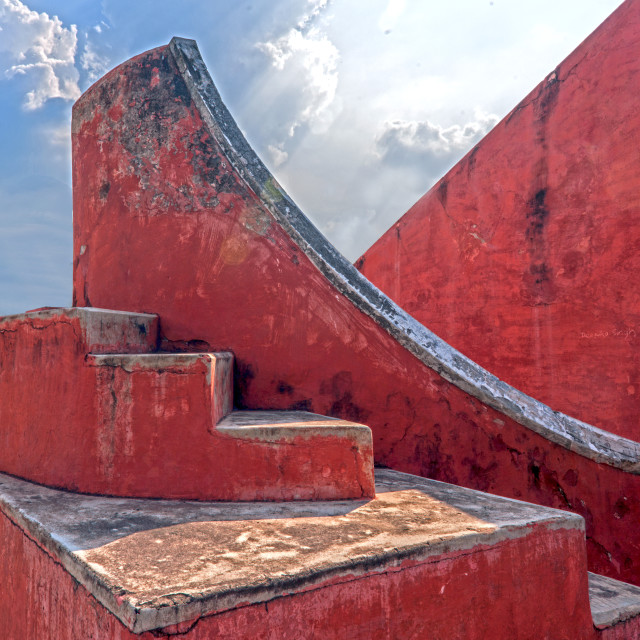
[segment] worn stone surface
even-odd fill
[[[339,419],[301,411],[234,411],[219,423],[218,431],[237,438],[267,441],[291,440],[296,438],[308,439],[318,435],[330,435],[340,438],[347,438],[357,445],[371,449],[371,430],[367,426]]]
[[[497,379],[431,333],[374,287],[325,240],[278,185],[247,144],[221,100],[193,41],[174,39],[170,45],[144,54],[115,69],[83,96],[74,109],[74,295],[77,302],[121,309],[152,309],[162,315],[162,348],[198,344],[200,350],[232,349],[236,358],[236,401],[238,408],[306,410],[367,424],[372,430],[376,457],[379,463],[459,484],[574,511],[585,515],[591,569],[640,583],[640,543],[634,534],[640,509],[639,444],[555,412]],[[165,258],[159,266],[154,258],[159,250]],[[127,281],[127,287],[113,287],[113,281]]]
[[[0,507],[3,513],[48,553],[124,624],[137,633],[189,621],[216,612],[256,605],[289,595],[363,579],[371,575],[381,576],[425,564],[449,563],[450,581],[456,576],[455,559],[473,552],[482,567],[482,553],[492,554],[495,571],[491,578],[498,590],[499,562],[513,562],[513,557],[501,546],[522,539],[531,551],[542,549],[569,606],[588,608],[584,570],[583,521],[578,516],[467,490],[387,470],[378,470],[377,498],[367,501],[252,504],[172,502],[82,496],[41,487],[4,475],[0,476]],[[569,613],[562,608],[570,626],[583,621],[583,614]],[[516,585],[503,585],[511,590],[511,604],[523,598]],[[505,566],[506,573],[512,581],[514,567]],[[526,553],[521,553],[523,566],[527,563]],[[459,607],[458,594],[451,593]]]
[[[599,628],[603,629],[632,618],[640,616],[640,588],[609,578],[595,574],[589,573],[589,581],[590,603],[594,624]]]

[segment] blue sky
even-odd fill
[[[127,58],[167,42],[175,35],[195,38],[225,102],[252,145],[308,216],[350,260],[354,260],[451,166],[620,4],[620,0],[381,0],[171,0],[0,0],[0,316],[46,305],[67,307],[71,301],[72,223],[69,128],[72,102],[98,77]]]

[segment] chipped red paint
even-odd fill
[[[421,640],[427,637],[475,640],[498,638],[573,640],[610,640],[639,637],[640,621],[637,617],[624,625],[625,636],[617,635],[618,625],[602,632],[593,628],[589,606],[581,531],[574,529],[548,529],[543,526],[532,527],[528,535],[487,548],[477,547],[471,552],[455,552],[431,558],[426,563],[406,562],[391,571],[335,580],[264,603],[250,604],[158,631],[133,634],[12,521],[0,515],[0,533],[4,549],[0,557],[0,581],[11,588],[11,596],[0,599],[0,637],[9,639],[46,638],[81,640],[92,638],[123,640],[181,637],[190,640],[217,638],[250,638],[254,639],[311,637],[326,638],[396,638]],[[544,602],[544,616],[539,613]]]
[[[214,425],[231,410],[231,358],[207,354],[88,355],[88,351],[113,353],[128,346],[121,340],[95,342],[82,319],[51,311],[43,318],[29,314],[0,323],[0,397],[7,400],[0,405],[0,470],[46,485],[95,494],[138,497],[187,498],[201,500],[256,500],[365,498],[374,496],[372,444],[317,434],[310,438],[291,434],[276,441],[240,440],[219,433]],[[144,333],[133,348],[155,348],[155,339],[141,323]]]
[[[236,358],[236,403],[243,409],[303,409],[368,424],[373,430],[376,459],[387,466],[474,488],[574,511],[586,517],[590,569],[640,584],[640,551],[636,532],[640,511],[640,477],[596,463],[548,441],[460,390],[429,369],[331,286],[238,175],[203,121],[177,69],[168,46],[142,55],[114,70],[80,99],[74,110],[74,299],[77,304],[158,312],[163,346],[198,344],[214,350],[232,349]],[[160,81],[150,86],[157,68]]]
[[[639,164],[634,141],[640,137],[640,118],[636,104],[640,82],[640,2],[628,0],[380,239],[356,262],[362,273],[431,330],[503,380],[561,412],[636,441],[640,439],[640,288],[636,274],[640,269],[640,195]]]

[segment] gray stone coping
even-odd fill
[[[482,493],[389,470],[377,470],[377,497],[372,500],[351,500],[324,502],[226,503],[110,498],[76,494],[40,486],[0,473],[0,510],[51,555],[101,603],[135,633],[154,630],[245,604],[266,602],[276,597],[318,587],[330,579],[351,580],[411,561],[422,562],[445,553],[465,552],[479,545],[491,545],[530,534],[532,525],[543,525],[551,529],[585,529],[581,516]]]
[[[374,286],[328,242],[279,185],[245,139],[218,93],[194,40],[173,37],[169,47],[201,116],[237,173],[261,199],[265,207],[290,237],[326,277],[333,287],[352,302],[361,312],[367,315],[417,358],[451,383],[522,425],[555,443],[590,459],[636,474],[640,474],[640,443],[613,434],[556,411],[502,381],[452,347],[417,321]]]
[[[221,420],[217,426],[217,431],[234,438],[265,442],[279,442],[296,438],[309,438],[317,436],[340,438],[345,438],[363,445],[372,445],[372,435],[369,427],[361,424],[308,412],[298,411],[243,411],[234,411]]]

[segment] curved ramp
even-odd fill
[[[367,423],[373,429],[376,458],[382,464],[476,488],[576,511],[586,516],[591,568],[631,581],[640,581],[639,550],[629,535],[634,518],[640,517],[640,445],[557,412],[503,382],[449,346],[381,293],[332,247],[289,198],[249,146],[221,100],[193,40],[174,38],[170,44],[129,60],[99,81],[75,104],[73,120],[74,180],[74,304],[159,313],[163,348],[232,349],[236,357],[236,396],[240,408],[302,409]]]
[[[558,412],[503,382],[455,349],[418,322],[371,283],[329,243],[278,184],[243,136],[220,97],[193,40],[174,38],[170,46],[184,79],[203,117],[236,170],[255,193],[260,195],[265,206],[288,235],[324,275],[334,288],[347,298],[362,312],[366,314],[416,357],[448,381],[495,409],[553,442],[593,460],[634,473],[640,473],[640,444],[600,429]]]

